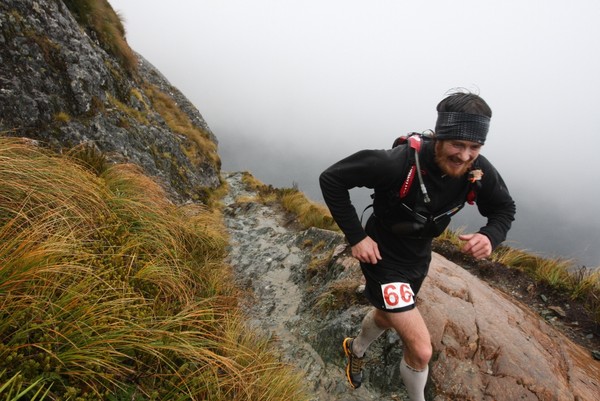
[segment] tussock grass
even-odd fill
[[[60,157],[12,139],[0,138],[0,339],[0,396],[9,400],[18,391],[27,390],[27,399],[68,400],[306,400],[300,378],[270,352],[270,344],[248,331],[236,306],[238,293],[233,284],[230,269],[223,262],[227,241],[218,211],[194,205],[179,208],[170,203],[159,186],[132,165],[115,165],[93,170],[81,164],[81,159],[96,160],[96,155],[73,151],[73,156]]]
[[[255,177],[250,173],[246,171],[247,172],[243,172],[242,179],[242,181],[246,187],[249,191],[259,191],[263,190],[263,191],[267,189],[267,185],[262,182]]]
[[[203,129],[194,125],[187,114],[183,112],[171,96],[167,95],[151,84],[146,83],[144,86],[144,91],[149,97],[155,110],[161,115],[171,130],[184,136],[190,140],[190,144],[183,149],[187,156],[195,165],[200,166],[202,162],[207,161],[213,165],[220,167],[221,162],[217,152],[217,145]]]
[[[139,123],[143,125],[150,125],[150,122],[148,118],[146,113],[138,110],[127,105],[119,100],[115,97],[108,93],[107,96],[109,103],[120,111],[124,114],[134,119]],[[127,127],[129,123],[125,120],[121,120],[121,125]]]
[[[109,165],[108,159],[106,157],[93,143],[82,143],[68,150],[67,149],[67,154],[70,159],[80,164],[84,167],[88,169],[96,175],[99,176],[106,171]]]
[[[306,269],[307,277],[311,279],[315,277],[324,278],[327,272],[328,272],[328,268],[332,260],[332,251],[327,254],[320,257],[312,258]]]
[[[460,235],[464,233],[465,228],[464,227],[460,227],[454,230],[448,229],[444,230],[441,235],[436,238],[436,240],[442,241],[446,241],[457,247],[461,245],[462,241],[458,238],[459,236]]]
[[[259,192],[259,201],[266,203],[278,201],[284,209],[296,216],[297,220],[303,228],[313,227],[335,231],[340,231],[326,206],[314,202],[310,200],[300,191],[296,187],[279,189],[263,183],[246,171],[242,179],[248,190]]]
[[[280,198],[281,203],[285,209],[298,216],[298,219],[301,225],[306,228],[311,227],[316,227],[331,230],[336,230],[337,226],[326,207],[315,203],[308,200],[304,194],[295,188],[281,190]]]
[[[61,123],[68,123],[71,119],[72,117],[67,113],[62,111],[57,113],[53,116],[54,121]]]

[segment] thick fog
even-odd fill
[[[108,0],[124,19],[129,45],[153,64],[197,106],[220,142],[219,149],[225,170],[248,170],[264,182],[280,187],[296,185],[315,201],[322,201],[317,181],[321,171],[339,159],[364,148],[389,148],[397,135],[433,128],[436,117],[435,106],[450,89],[461,86],[480,94],[493,109],[490,132],[482,153],[498,167],[517,203],[518,214],[506,244],[546,256],[570,258],[589,267],[600,266],[600,221],[597,202],[600,194],[600,157],[596,154],[600,140],[600,53],[597,42],[600,37],[600,4],[597,0],[557,1],[497,1],[301,0],[214,0],[208,1]],[[476,229],[484,223],[472,207],[455,219],[454,226]],[[369,190],[352,190],[353,199],[359,212],[368,202]]]

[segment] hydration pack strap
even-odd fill
[[[470,205],[474,205],[477,198],[477,192],[479,188],[480,184],[478,182],[476,183],[470,183],[470,188],[467,194],[466,198],[466,202]]]
[[[362,226],[363,224],[363,218],[365,213],[368,209],[373,208],[373,204],[369,204],[371,205],[366,206],[363,211],[360,217],[360,222]]]
[[[420,165],[419,152],[421,148],[422,143],[422,139],[419,135],[408,136],[407,140],[409,147],[413,149],[414,159],[414,164],[412,164],[405,180],[401,187],[399,192],[399,196],[401,199],[407,196],[409,191],[411,187],[415,176],[415,171],[418,178],[420,185],[421,192],[423,193],[424,199],[424,203],[429,203],[430,199],[423,181]]]

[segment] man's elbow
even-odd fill
[[[331,183],[332,181],[329,173],[328,170],[324,170],[319,176],[319,184],[322,192],[324,192],[326,189],[331,187]]]

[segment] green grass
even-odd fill
[[[11,377],[0,386],[0,399],[5,400],[16,401],[20,399],[31,401],[35,401],[44,399],[49,394],[50,390],[45,388],[40,383],[42,379],[37,380],[36,382],[32,383],[27,387],[23,388],[24,384],[21,375],[18,373]],[[6,372],[0,372],[0,377],[4,377]]]
[[[168,201],[162,189],[133,165],[106,165],[96,153],[83,149],[74,150],[69,156],[58,156],[12,139],[0,138],[0,334],[0,389],[0,400],[10,400],[18,392],[28,390],[27,397],[51,400],[306,400],[300,376],[279,361],[269,343],[248,330],[236,305],[241,292],[234,286],[229,267],[223,262],[227,240],[219,212],[200,205],[177,207]]]

